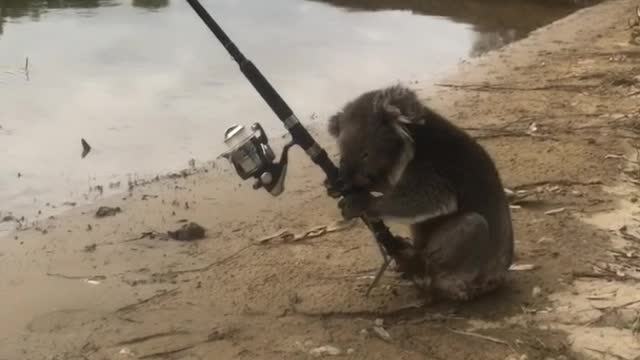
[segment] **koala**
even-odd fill
[[[416,93],[400,84],[362,94],[347,104],[328,120],[328,131],[337,142],[340,157],[339,168],[341,181],[348,188],[363,190],[349,193],[339,201],[343,217],[349,219],[365,215],[371,218],[391,219],[410,225],[413,249],[409,255],[394,258],[398,266],[409,272],[415,283],[427,296],[458,301],[470,300],[496,289],[503,284],[512,261],[514,250],[511,213],[502,182],[494,162],[484,148],[461,129],[420,102]]]

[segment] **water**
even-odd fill
[[[185,167],[191,158],[204,162],[216,157],[222,149],[222,131],[231,124],[259,121],[274,135],[284,129],[243,76],[223,48],[183,0],[0,0],[0,212],[30,215],[45,204],[59,205],[66,200],[82,200],[91,185],[127,180],[127,176],[149,176]],[[568,14],[585,4],[564,3],[560,0],[313,0],[202,0],[204,4],[241,49],[260,68],[304,122],[322,121],[349,99],[363,91],[401,81],[433,81],[462,59],[477,55],[527,35],[532,30]],[[81,159],[80,138],[85,138],[94,148],[85,159]]]

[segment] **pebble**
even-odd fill
[[[389,333],[383,328],[378,326],[374,326],[372,329],[375,334],[381,339],[385,341],[391,341],[392,338],[391,337]]]
[[[532,291],[532,295],[533,297],[537,297],[541,295],[542,291],[542,290],[539,286],[535,286]]]

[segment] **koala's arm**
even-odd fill
[[[369,208],[371,216],[378,217],[396,218],[411,223],[421,222],[433,218],[457,212],[457,199],[453,187],[443,178],[434,173],[430,168],[421,166],[420,168],[409,168],[396,185],[388,192],[372,200]]]

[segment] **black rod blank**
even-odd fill
[[[321,167],[324,172],[331,187],[338,188],[339,178],[338,170],[328,156],[325,150],[317,144],[313,138],[299,121],[291,109],[254,64],[247,59],[201,4],[198,0],[186,0],[206,25],[225,48],[239,66],[241,71],[254,87],[272,110],[285,125],[291,135],[294,142],[303,148],[315,164]],[[365,217],[361,218],[373,233],[378,243],[384,247],[387,254],[392,255],[400,250],[400,244],[391,233],[388,227],[380,220],[371,221]]]

